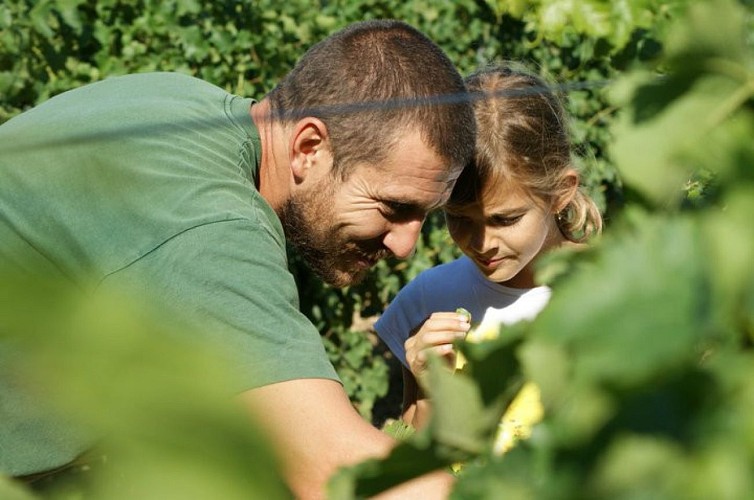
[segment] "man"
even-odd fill
[[[355,24],[313,46],[284,80],[261,102],[230,95],[205,82],[182,75],[158,73],[113,78],[62,94],[0,126],[0,144],[19,146],[0,156],[0,258],[67,278],[86,288],[128,290],[150,298],[233,353],[240,396],[262,420],[282,454],[285,477],[298,498],[321,497],[326,480],[338,467],[388,453],[394,442],[362,419],[351,405],[323,349],[317,330],[299,311],[296,286],[287,268],[285,245],[287,239],[322,278],[337,287],[356,283],[376,261],[392,254],[403,259],[411,253],[427,212],[444,204],[474,145],[474,119],[469,103],[444,104],[438,97],[464,93],[462,79],[446,56],[422,34],[400,21],[375,21]],[[11,458],[0,456],[0,468],[19,476],[59,466],[83,450],[71,445],[45,451],[46,442],[30,434],[9,436]],[[395,491],[406,494],[419,487],[423,497],[447,491],[449,483],[445,474],[435,474]],[[12,461],[13,446],[24,449],[25,463]]]

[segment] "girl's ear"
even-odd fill
[[[578,172],[573,169],[566,170],[561,178],[559,194],[554,205],[554,212],[558,213],[565,209],[575,196],[579,187],[580,179]]]
[[[316,170],[318,175],[329,171],[332,167],[333,161],[328,130],[324,122],[314,117],[304,117],[293,126],[289,144],[289,161],[292,175],[296,184],[300,184]]]

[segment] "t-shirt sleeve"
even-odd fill
[[[424,275],[420,275],[405,286],[388,306],[373,327],[380,338],[403,365],[408,367],[404,344],[414,330],[428,318],[429,314],[426,310],[423,291]]]
[[[198,226],[179,234],[130,265],[108,276],[102,285],[148,297],[177,316],[192,331],[228,352],[238,379],[238,391],[293,379],[320,378],[339,380],[327,356],[318,331],[299,310],[297,288],[286,264],[285,250],[265,229],[246,220],[230,220]]]

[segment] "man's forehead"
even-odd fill
[[[462,169],[452,167],[447,159],[440,156],[434,148],[425,143],[419,130],[413,129],[404,131],[393,145],[390,152],[379,165],[375,164],[375,173],[380,176],[382,196],[392,202],[411,206],[426,212],[443,206],[449,197],[453,187]]]
[[[395,183],[391,186],[385,186],[384,197],[392,202],[412,207],[416,209],[428,212],[440,208],[446,204],[451,194],[455,179],[450,180],[446,177],[441,180],[432,181],[429,188],[423,188],[417,183]]]

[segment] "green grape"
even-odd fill
[[[466,308],[458,307],[455,312],[459,314],[464,315],[469,323],[471,322],[471,314],[468,310],[464,309]]]

